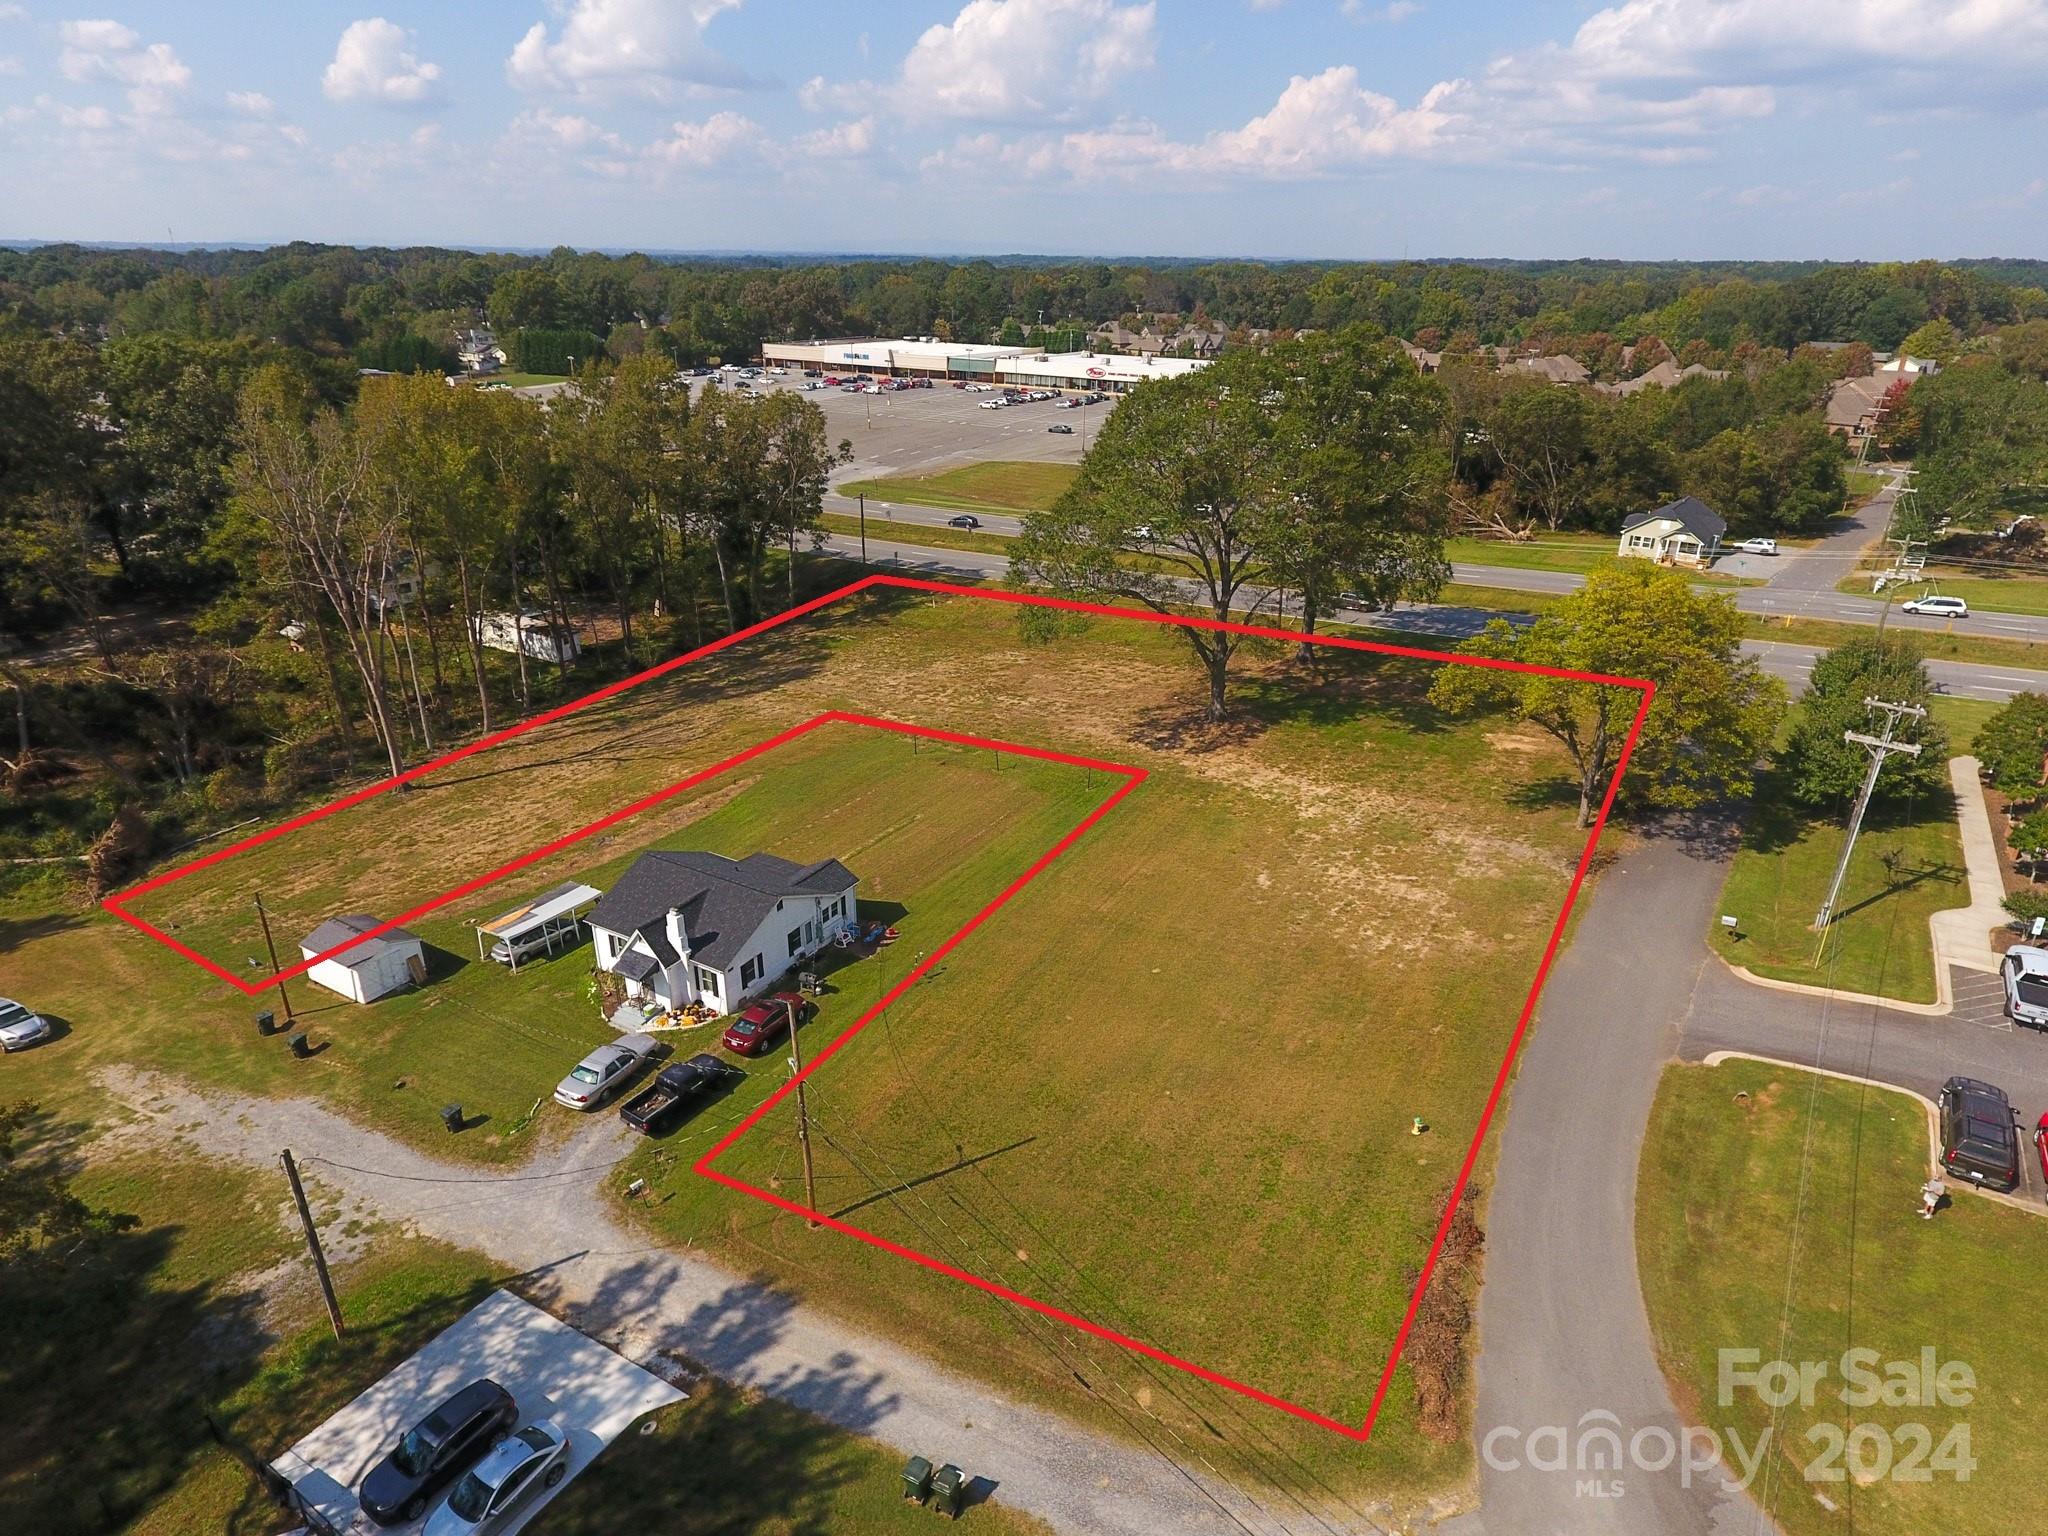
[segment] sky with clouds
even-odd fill
[[[2048,0],[1083,0],[367,0],[186,0],[0,0],[0,238],[285,241],[659,249],[1311,257],[1508,256],[1843,258],[2040,254],[2048,207],[2042,164]]]

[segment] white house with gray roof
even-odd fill
[[[623,977],[629,996],[652,999],[672,1009],[697,1001],[728,1014],[829,943],[836,932],[857,922],[856,876],[835,858],[804,865],[760,852],[737,861],[703,851],[653,851],[640,856],[605,894],[587,918],[598,968]]]

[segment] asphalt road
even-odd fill
[[[876,532],[871,508],[868,556],[871,567],[943,579],[1001,580],[1010,565],[1004,556],[971,551],[953,551],[896,542]],[[1997,664],[1928,661],[1929,674],[1944,693],[1961,698],[2002,702],[2023,691],[2048,692],[2048,666],[2040,672]],[[1402,603],[1393,612],[1338,616],[1352,622],[1441,641],[1457,641],[1477,633],[1489,620],[1505,616],[1498,610]],[[1758,657],[1765,671],[1782,679],[1795,696],[1803,687],[1821,648],[1776,641],[1744,640],[1743,652]],[[825,535],[823,547],[826,551],[858,562],[862,546],[854,535]],[[1563,578],[1558,573],[1523,573]]]
[[[1771,1529],[1747,1497],[1727,1490],[1722,1470],[1653,1469],[1657,1431],[1678,1437],[1683,1425],[1655,1359],[1638,1280],[1634,1232],[1636,1169],[1656,1083],[1673,1054],[1710,956],[1702,944],[1733,842],[1724,826],[1685,822],[1646,839],[1601,876],[1545,988],[1538,1024],[1522,1052],[1488,1207],[1486,1279],[1479,1299],[1475,1433],[1480,1451],[1478,1528],[1488,1536],[1721,1536]],[[1626,1444],[1649,1433],[1642,1462],[1601,1473],[1580,1461],[1583,1430],[1614,1429]],[[1557,1439],[1570,1451],[1563,1469],[1547,1471]]]
[[[1716,1051],[1741,1051],[1897,1085],[1933,1100],[1950,1075],[1972,1076],[1994,1083],[2008,1093],[2028,1135],[2048,1108],[2048,1043],[2035,1031],[2015,1028],[2003,1015],[1996,977],[1951,967],[1951,981],[1957,1004],[1954,1015],[1937,1017],[1762,988],[1745,982],[1717,962],[1709,962],[1681,1032],[1680,1055],[1697,1061]],[[2022,1159],[2026,1195],[2043,1198],[2039,1166],[2030,1153]]]

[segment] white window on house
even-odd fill
[[[740,974],[740,980],[743,989],[758,981],[764,973],[765,963],[762,956],[756,955],[743,963]]]
[[[693,969],[695,983],[700,993],[715,998],[719,995],[721,979],[719,973],[701,965],[695,965]]]
[[[791,956],[797,955],[803,947],[804,929],[800,927],[790,931],[788,935],[788,949]]]

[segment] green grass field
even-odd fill
[[[1038,461],[981,461],[922,474],[877,477],[838,486],[839,494],[963,510],[1021,514],[1048,509],[1079,473],[1075,464]]]
[[[1919,1220],[1917,1189],[1928,1173],[1925,1111],[1910,1097],[1760,1063],[1670,1067],[1660,1085],[1641,1164],[1637,1206],[1638,1258],[1652,1331],[1684,1419],[1722,1433],[1734,1427],[1746,1448],[1772,1433],[1752,1493],[1791,1536],[1902,1536],[1940,1530],[2022,1530],[2048,1466],[2031,1408],[2048,1388],[2048,1340],[2027,1325],[2048,1251],[2048,1222],[1961,1191],[1931,1222]],[[1971,1369],[1976,1388],[1969,1404],[1845,1405],[1842,1355],[1868,1349],[1871,1363],[1908,1362],[1917,1376],[1924,1349]],[[1720,1350],[1754,1350],[1761,1359],[1824,1364],[1811,1406],[1789,1403],[1780,1415],[1739,1384],[1721,1403]],[[1944,1444],[1976,1462],[1966,1480],[1942,1465]]]
[[[394,910],[825,707],[855,708],[1138,763],[1152,773],[1142,788],[819,1074],[821,1195],[851,1219],[1321,1410],[1361,1418],[1443,1194],[1455,1173],[1578,848],[1560,757],[1534,734],[1438,716],[1424,699],[1433,664],[1346,656],[1312,682],[1279,647],[1243,656],[1236,727],[1213,738],[1195,719],[1200,683],[1178,637],[1151,626],[1106,623],[1037,644],[994,605],[889,596],[767,637],[437,776],[418,792],[369,802],[160,893],[180,936],[238,964],[257,942],[246,894],[260,883],[289,938],[329,910]],[[476,961],[466,923],[573,871],[604,879],[638,849],[660,842],[843,858],[863,877],[862,898],[900,923],[900,944],[837,972],[809,1039],[824,1042],[1108,791],[1084,772],[908,743],[856,733],[771,756],[414,926],[447,960],[423,992],[363,1008],[336,999],[310,1023],[329,1049],[305,1063],[253,1033],[250,1002],[110,919],[16,901],[0,913],[0,991],[34,998],[69,1023],[69,1037],[12,1062],[28,1089],[82,1118],[106,1112],[90,1069],[127,1060],[240,1094],[308,1093],[440,1155],[504,1162],[563,1122],[549,1106],[523,1131],[525,1110],[602,1031],[584,991],[587,950],[511,976]],[[1115,1419],[1008,1306],[688,1175],[710,1133],[757,1103],[783,1069],[771,1058],[725,1103],[627,1165],[656,1189],[649,1225],[1064,1412]],[[1465,1475],[1470,1451],[1421,1437],[1405,1368],[1365,1449],[1096,1345],[1072,1340],[1097,1387],[1191,1434],[1216,1415],[1243,1444],[1269,1435],[1321,1475],[1386,1492],[1436,1488]],[[795,1146],[780,1110],[730,1154],[731,1171],[791,1190]],[[449,1138],[434,1112],[451,1100],[490,1121]]]
[[[1929,918],[1934,912],[1968,903],[1964,864],[1952,795],[1923,796],[1912,805],[1874,806],[1855,849],[1821,964],[1814,965],[1817,938],[1810,926],[1840,855],[1845,811],[1822,816],[1804,813],[1785,800],[1774,773],[1760,776],[1743,842],[1731,866],[1717,912],[1739,918],[1739,938],[1730,938],[1716,923],[1709,942],[1728,960],[1770,978],[1920,1002],[1937,998]]]

